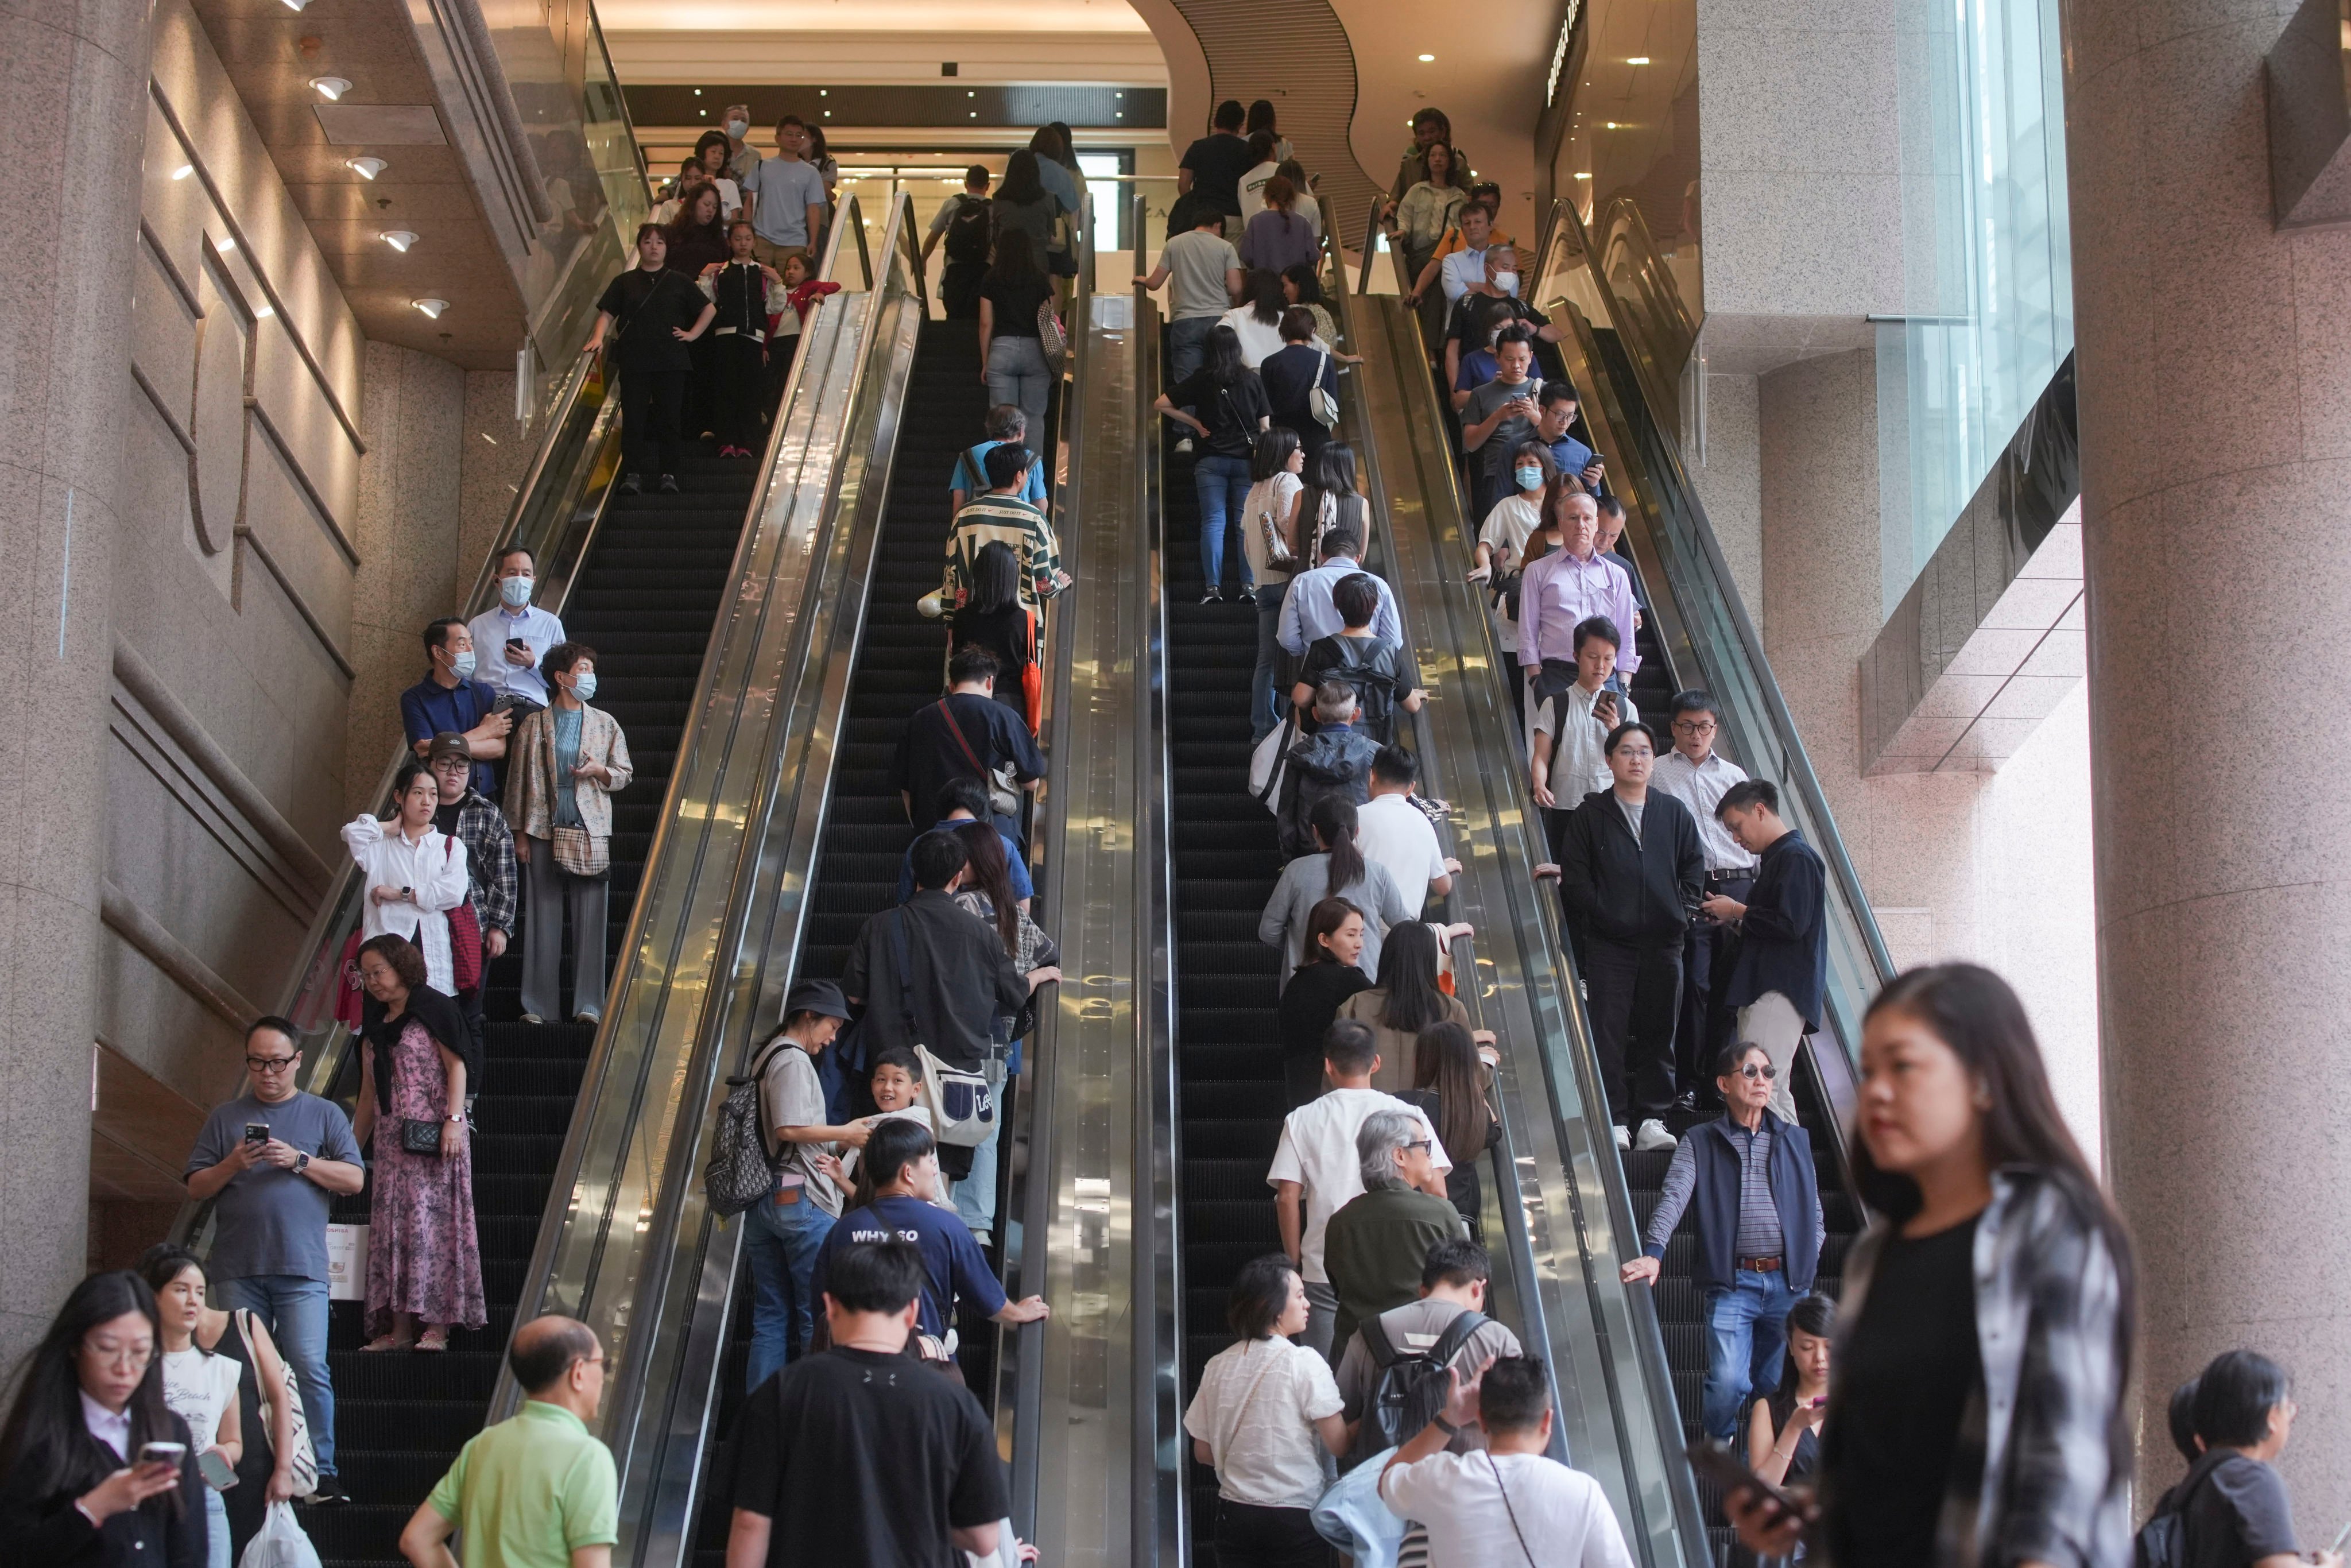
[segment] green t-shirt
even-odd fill
[[[571,1552],[580,1547],[617,1543],[617,1477],[611,1452],[575,1415],[551,1403],[527,1399],[515,1417],[484,1430],[470,1440],[428,1499],[434,1511],[457,1525],[462,1568],[569,1568]]]

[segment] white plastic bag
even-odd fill
[[[1249,793],[1270,811],[1279,815],[1281,785],[1287,770],[1288,751],[1297,738],[1295,719],[1287,717],[1258,744],[1252,752],[1248,780]]]
[[[269,1505],[264,1525],[246,1548],[239,1561],[239,1568],[323,1568],[318,1552],[296,1519],[294,1509],[288,1502],[274,1502]]]

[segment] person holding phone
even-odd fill
[[[1577,624],[1573,633],[1574,658],[1572,679],[1559,680],[1559,670],[1546,670],[1530,692],[1530,774],[1534,803],[1544,811],[1547,841],[1555,862],[1562,857],[1567,816],[1589,795],[1613,789],[1614,779],[1604,749],[1607,737],[1619,725],[1640,722],[1640,714],[1630,699],[1605,685],[1622,641],[1616,622],[1596,614]],[[1536,875],[1556,874],[1556,865],[1537,867]],[[1571,935],[1582,932],[1582,923],[1571,916]]]
[[[501,552],[495,567],[499,602],[467,623],[466,634],[476,653],[475,677],[498,697],[509,727],[549,703],[549,685],[538,664],[549,650],[567,639],[561,618],[534,602],[538,588],[535,559],[529,549],[517,544]],[[471,755],[502,757],[505,749],[488,753],[473,747]],[[475,787],[488,795],[494,787],[477,782]]]
[[[190,1257],[167,1272],[157,1292],[165,1401],[193,1435],[198,1471],[204,1483],[208,1568],[229,1568],[233,1562],[230,1523],[224,1493],[239,1483],[235,1473],[244,1451],[239,1397],[241,1364],[196,1343],[196,1332],[205,1312],[206,1281],[202,1266]]]
[[[167,1404],[159,1347],[162,1332],[153,1293],[135,1273],[116,1270],[91,1276],[76,1287],[23,1364],[0,1433],[0,1532],[14,1568],[206,1568],[206,1516],[189,1427]]]
[[[1774,1392],[1753,1402],[1749,1414],[1748,1460],[1760,1479],[1774,1485],[1808,1479],[1818,1469],[1820,1440],[1827,1415],[1832,1343],[1837,1312],[1834,1300],[1814,1292],[1799,1298],[1783,1321],[1786,1344],[1782,1377]]]
[[[1788,1555],[1803,1538],[1838,1564],[2119,1564],[2131,1559],[2128,1495],[2135,1437],[2128,1411],[2136,1293],[2131,1243],[2059,1113],[2023,1005],[2003,980],[1981,967],[1951,963],[1907,970],[1881,991],[1865,1016],[1853,1186],[1876,1220],[1844,1263],[1836,1385],[1822,1444],[1817,1502],[1777,1500],[1762,1482],[1726,1488],[1724,1510],[1745,1546],[1761,1555]]]
[[[1459,410],[1463,450],[1468,453],[1474,487],[1474,516],[1481,517],[1516,487],[1510,482],[1513,455],[1519,445],[1533,437],[1540,415],[1537,401],[1542,383],[1531,374],[1534,335],[1524,324],[1514,323],[1496,333],[1493,350],[1498,368],[1497,376],[1470,392]]]

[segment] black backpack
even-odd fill
[[[1376,1369],[1376,1381],[1347,1462],[1352,1466],[1411,1439],[1442,1411],[1450,1391],[1449,1367],[1473,1334],[1489,1321],[1483,1313],[1465,1308],[1426,1352],[1399,1348],[1388,1339],[1377,1314],[1364,1320],[1358,1331]]]
[[[985,265],[988,262],[991,240],[991,206],[987,201],[963,193],[954,198],[956,204],[946,230],[945,251],[948,262]]]
[[[1363,744],[1346,747],[1347,755],[1333,759],[1329,747],[1317,745],[1319,735],[1291,747],[1282,777],[1280,808],[1276,813],[1279,848],[1284,862],[1318,852],[1310,820],[1315,807],[1325,797],[1340,796],[1359,808],[1368,799],[1370,766],[1378,743],[1358,731],[1351,738]]]
[[[1345,684],[1355,692],[1358,702],[1357,727],[1384,746],[1393,740],[1395,704],[1405,695],[1394,669],[1400,649],[1399,644],[1383,638],[1366,639],[1335,635],[1323,641],[1334,643],[1346,658],[1345,664],[1326,666],[1317,673],[1320,679]]]
[[[2229,1456],[2224,1451],[2204,1455],[2178,1486],[2164,1496],[2155,1512],[2141,1528],[2134,1541],[2135,1568],[2185,1568],[2189,1560],[2184,1515],[2190,1497]]]

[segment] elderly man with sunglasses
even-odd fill
[[[1701,1396],[1702,1424],[1708,1435],[1729,1442],[1750,1393],[1776,1387],[1785,1348],[1787,1312],[1814,1284],[1824,1228],[1809,1136],[1769,1110],[1777,1070],[1761,1046],[1740,1041],[1721,1053],[1717,1083],[1728,1109],[1721,1118],[1692,1127],[1677,1146],[1647,1230],[1645,1253],[1623,1265],[1620,1277],[1626,1282],[1655,1282],[1670,1239],[1686,1212],[1695,1208],[1696,1236],[1692,1273],[1702,1296],[1710,1344]]]

